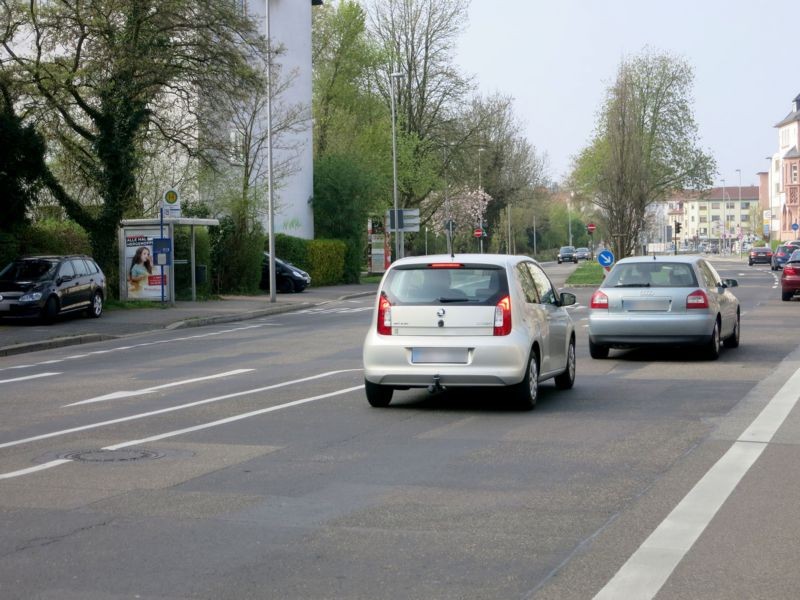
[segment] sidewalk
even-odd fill
[[[192,302],[188,301],[176,302],[174,306],[161,307],[157,302],[152,308],[122,309],[106,310],[99,319],[92,319],[79,315],[65,315],[49,326],[35,319],[21,320],[5,319],[0,322],[0,357],[58,347],[118,338],[155,330],[168,330],[239,321],[312,307],[334,301],[374,295],[377,289],[377,283],[369,284],[355,284],[320,287],[311,287],[299,294],[276,294],[276,301],[272,303],[268,294],[256,296],[223,296],[220,300]]]

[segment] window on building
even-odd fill
[[[712,210],[716,210],[720,209],[721,202],[712,202],[712,207],[711,205]]]
[[[726,221],[730,222],[734,222],[735,220],[736,215],[734,214],[727,214],[726,217]]]
[[[741,210],[749,210],[750,207],[750,203],[748,202],[742,202],[741,205]]]
[[[750,220],[750,216],[747,214],[742,214],[740,220],[742,222],[749,222]]]
[[[708,222],[708,218],[705,216],[700,216],[699,218],[699,222],[702,223],[706,223]]]
[[[735,209],[736,205],[736,203],[732,201],[728,201],[727,203],[726,201],[726,209],[730,210]]]
[[[720,215],[712,215],[711,220],[713,222],[719,222],[720,220]]]
[[[791,165],[791,183],[793,184],[797,184],[798,182],[798,165],[799,164],[795,163]]]
[[[700,211],[707,211],[707,205],[703,204],[698,207],[699,212]]]

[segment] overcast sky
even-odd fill
[[[757,172],[768,170],[767,158],[777,150],[778,136],[774,125],[791,112],[793,99],[800,93],[800,2],[796,0],[669,0],[665,3],[648,0],[471,0],[469,22],[460,39],[456,61],[464,73],[473,75],[482,94],[498,92],[514,97],[516,112],[537,152],[548,156],[550,178],[559,182],[568,171],[573,157],[589,143],[597,118],[597,112],[622,60],[640,53],[646,46],[685,58],[694,69],[694,111],[703,148],[716,158],[718,172],[714,185],[738,186],[740,168],[742,186],[758,184]]]

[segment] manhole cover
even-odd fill
[[[165,454],[155,451],[133,448],[126,448],[115,450],[107,450],[99,449],[71,452],[63,455],[62,458],[82,462],[98,463],[121,462],[129,462],[162,458]]]

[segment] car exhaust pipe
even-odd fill
[[[434,375],[434,381],[432,385],[429,385],[427,389],[429,393],[433,394],[434,393],[443,391],[445,389],[440,383],[440,375]]]

